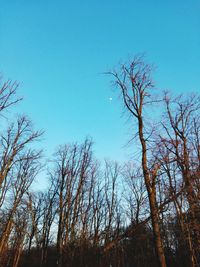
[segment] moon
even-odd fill
[[[112,97],[109,97],[109,101],[112,101],[113,100]]]

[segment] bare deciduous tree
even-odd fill
[[[156,183],[157,173],[159,169],[159,165],[156,163],[152,166],[150,166],[150,160],[148,154],[148,136],[152,133],[145,134],[144,115],[144,110],[147,104],[152,103],[152,91],[154,87],[151,77],[151,69],[150,65],[146,64],[141,57],[136,57],[130,64],[121,65],[120,70],[111,72],[110,73],[114,79],[115,85],[119,88],[125,108],[131,116],[137,123],[137,129],[142,151],[142,167],[144,179],[148,195],[151,214],[152,225],[154,234],[155,246],[156,251],[159,263],[161,267],[166,267],[166,262],[165,258],[163,245],[159,223],[159,212],[157,207],[156,194]]]

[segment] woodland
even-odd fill
[[[188,94],[178,95],[174,93],[159,90],[153,82],[153,68],[143,57],[137,56],[130,61],[120,65],[112,71],[105,73],[111,82],[131,126],[130,134],[133,149],[131,159],[121,164],[117,159],[101,161],[96,158],[93,151],[93,140],[87,137],[84,142],[71,143],[69,139],[58,148],[44,167],[42,141],[43,132],[35,129],[30,119],[23,115],[10,120],[5,119],[7,111],[12,112],[13,107],[17,108],[22,100],[18,94],[18,83],[1,78],[0,91],[0,113],[1,117],[0,144],[0,267],[164,267],[196,267],[200,265],[200,99],[198,94]],[[38,176],[45,175],[48,182],[44,190],[34,190],[33,182]]]

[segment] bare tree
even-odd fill
[[[123,196],[128,206],[128,207],[124,208],[126,209],[127,217],[129,218],[130,222],[137,225],[142,221],[142,217],[144,217],[144,213],[147,214],[146,205],[147,198],[146,193],[143,176],[142,172],[141,167],[139,167],[135,164],[131,164],[131,162],[127,162],[129,163],[126,163],[123,169],[122,174],[124,181],[124,191]]]
[[[7,182],[9,182],[9,172],[13,170],[12,169],[15,164],[15,163],[19,161],[20,154],[24,152],[22,151],[27,147],[33,142],[37,141],[41,136],[43,132],[35,131],[33,129],[32,124],[30,120],[23,116],[18,119],[16,123],[12,123],[8,128],[5,134],[2,134],[0,138],[1,145],[0,156],[0,198],[4,200],[5,192],[7,189]],[[30,153],[26,155],[27,157],[32,157],[31,153]]]
[[[30,155],[30,151],[26,154],[24,154],[22,159],[21,160],[17,162],[15,166],[16,170],[13,170],[12,176],[17,178],[12,180],[12,194],[10,200],[10,204],[8,210],[5,224],[3,226],[2,232],[0,238],[0,256],[2,259],[4,254],[6,251],[7,246],[8,248],[8,242],[12,232],[14,225],[14,219],[13,219],[19,207],[23,200],[23,198],[31,185],[40,168],[40,165],[38,165],[38,155],[39,154],[35,155],[34,154]]]
[[[17,97],[17,91],[19,84],[16,82],[10,81],[12,80],[3,81],[2,77],[0,77],[0,114],[7,109],[11,106],[22,100],[22,98]]]
[[[181,230],[186,234],[188,242],[188,248],[190,252],[190,266],[196,266],[197,262],[194,250],[197,250],[197,255],[200,246],[199,241],[199,237],[200,231],[197,216],[199,208],[198,199],[198,194],[195,188],[195,178],[198,172],[199,160],[199,149],[198,144],[199,128],[198,124],[199,98],[194,95],[187,97],[180,96],[173,98],[167,93],[165,93],[164,100],[166,109],[165,118],[162,124],[165,131],[165,136],[161,137],[162,142],[165,149],[170,157],[166,158],[165,162],[165,166],[169,165],[176,164],[178,170],[176,174],[175,180],[177,184],[178,176],[182,183],[186,199],[189,206],[188,212],[188,216],[190,223],[186,230],[183,218],[182,206],[178,202],[178,198],[176,201],[176,209],[181,219]],[[171,181],[170,171],[168,166],[167,174]]]
[[[57,262],[58,266],[62,266],[63,258],[63,249],[70,243],[76,242],[75,241],[78,233],[83,232],[78,229],[82,218],[82,227],[86,227],[86,223],[84,223],[83,216],[84,215],[80,213],[85,211],[83,209],[86,194],[87,190],[88,180],[90,176],[91,179],[92,163],[92,154],[91,147],[92,143],[90,140],[86,139],[84,143],[80,146],[76,144],[72,145],[66,145],[61,147],[56,154],[56,158],[55,162],[56,166],[54,171],[51,174],[51,180],[54,180],[54,185],[57,189],[58,217],[57,246]],[[89,202],[91,192],[89,189]]]
[[[156,183],[157,173],[159,169],[159,165],[155,163],[151,167],[148,153],[148,136],[151,133],[145,134],[144,115],[144,109],[148,103],[152,103],[152,91],[154,87],[151,77],[151,67],[147,64],[144,63],[142,58],[136,57],[130,64],[122,65],[119,71],[114,71],[109,73],[114,79],[115,84],[121,92],[122,100],[125,108],[133,119],[137,121],[137,129],[142,151],[142,167],[145,184],[147,189],[150,208],[153,231],[154,232],[155,248],[160,266],[166,267],[166,263],[160,228],[159,223],[159,212],[157,207],[156,194]]]

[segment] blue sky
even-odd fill
[[[117,96],[110,87],[109,77],[102,75],[102,73],[112,68],[121,60],[125,60],[138,53],[143,52],[147,53],[147,60],[156,65],[157,69],[154,76],[158,87],[179,92],[191,92],[200,90],[200,4],[198,0],[141,1],[129,0],[103,0],[99,1],[93,0],[78,1],[44,0],[1,0],[0,13],[0,72],[7,78],[18,80],[21,84],[19,94],[24,97],[24,101],[18,107],[16,112],[28,114],[32,119],[36,127],[46,131],[41,146],[45,147],[46,154],[50,155],[59,144],[75,141],[81,141],[88,135],[92,137],[95,143],[94,149],[98,158],[108,158],[122,160],[129,158],[131,152],[123,147],[126,143],[130,136],[130,125],[126,124],[126,119],[121,116],[122,110]],[[109,101],[110,96],[113,100]]]

